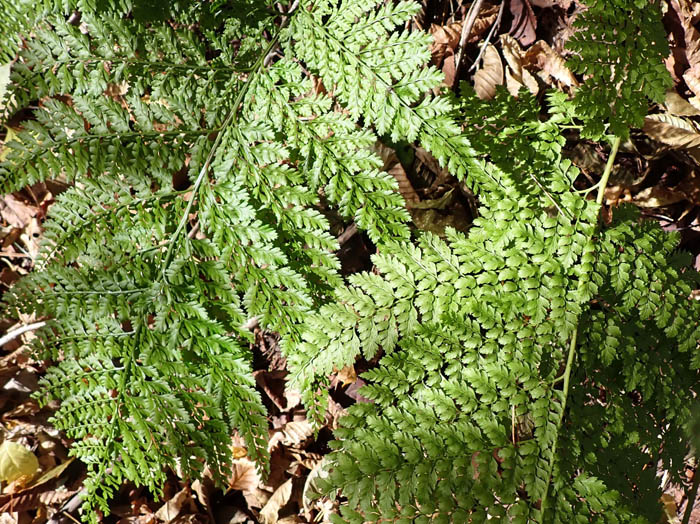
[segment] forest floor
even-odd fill
[[[327,423],[317,434],[307,420],[298,393],[285,387],[286,363],[279,350],[275,334],[256,329],[254,369],[258,388],[269,410],[271,474],[262,480],[240,442],[232,441],[235,469],[227,490],[217,489],[209,479],[188,483],[173,471],[158,502],[145,490],[126,484],[113,502],[108,522],[134,523],[179,522],[214,522],[222,524],[327,521],[335,501],[310,497],[337,420],[351,403],[365,401],[358,391],[364,382],[358,376],[372,364],[364,361],[335,373]],[[461,81],[472,84],[481,98],[489,99],[500,84],[515,96],[523,87],[541,98],[548,88],[573,90],[579,82],[566,67],[566,41],[573,33],[572,22],[584,6],[573,0],[494,0],[488,1],[424,0],[424,10],[413,22],[413,27],[433,34],[433,63],[444,71],[447,86],[457,89]],[[682,248],[692,253],[700,270],[700,3],[689,0],[664,0],[664,22],[672,52],[666,63],[675,83],[664,104],[653,108],[642,130],[635,131],[623,147],[606,193],[607,206],[629,201],[641,208],[645,216],[659,221],[664,229],[678,231],[682,237]],[[71,442],[50,426],[51,406],[41,408],[31,397],[48,363],[33,360],[26,349],[31,332],[0,347],[0,430],[6,439],[25,444],[38,461],[41,473],[31,479],[4,487],[0,495],[0,524],[68,523],[79,520],[80,493],[86,467],[68,457]],[[439,233],[447,226],[468,230],[478,202],[422,148],[407,144],[377,144],[387,169],[398,181],[416,226]],[[0,198],[0,293],[32,269],[42,235],[42,224],[55,195],[64,189],[59,183],[45,183]],[[370,269],[374,245],[350,227],[338,237],[342,246],[339,252],[345,274]],[[572,136],[567,146],[568,154],[593,184],[603,170],[607,153],[598,145]],[[695,464],[687,463],[687,485],[669,484],[663,471],[659,472],[666,514],[662,522],[680,524],[687,505],[686,494],[695,472]],[[0,318],[0,335],[16,326],[33,322],[32,318]],[[700,504],[689,521],[700,522]]]

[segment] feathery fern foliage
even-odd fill
[[[7,306],[51,320],[36,342],[39,353],[58,360],[43,382],[42,398],[62,401],[52,421],[77,441],[71,452],[88,465],[87,506],[107,512],[109,495],[126,479],[159,492],[168,465],[195,477],[207,462],[221,481],[228,472],[230,435],[235,429],[247,439],[249,454],[265,468],[267,426],[264,409],[251,378],[248,321],[255,317],[263,327],[297,340],[300,321],[341,283],[336,243],[322,209],[333,208],[377,241],[408,238],[407,214],[393,178],[381,170],[382,162],[369,148],[377,141],[371,126],[357,123],[376,121],[379,132],[411,138],[450,108],[430,93],[442,81],[434,69],[422,67],[429,58],[426,35],[391,32],[418,11],[415,3],[302,1],[279,13],[275,1],[174,1],[164,7],[126,0],[46,0],[18,10],[11,27],[22,31],[2,51],[11,56],[23,41],[12,70],[12,86],[4,102],[6,119],[28,110],[14,140],[5,145],[5,159],[0,165],[0,191],[9,192],[46,179],[61,179],[72,184],[52,205],[37,271],[13,288],[6,298]],[[445,142],[456,127],[449,119],[442,123]],[[320,78],[329,95],[313,81]]]
[[[322,400],[328,374],[358,358],[379,359],[378,367],[363,374],[362,395],[370,401],[351,406],[347,417],[342,419],[323,492],[346,496],[338,522],[394,521],[399,522],[657,522],[660,514],[658,464],[678,475],[688,446],[684,434],[699,376],[700,305],[689,298],[700,279],[688,266],[691,258],[676,251],[678,238],[643,220],[632,207],[615,209],[611,223],[599,223],[599,204],[572,189],[579,171],[562,155],[561,125],[572,125],[572,114],[583,118],[583,132],[600,135],[600,93],[617,93],[610,117],[610,130],[624,136],[639,120],[642,107],[638,93],[630,94],[625,84],[659,69],[657,61],[637,70],[638,53],[629,60],[620,53],[613,67],[587,61],[589,81],[570,103],[562,93],[550,94],[550,117],[543,122],[536,101],[525,93],[517,101],[504,94],[486,104],[467,94],[462,101],[466,139],[475,153],[470,162],[481,170],[472,172],[482,207],[468,235],[450,230],[444,240],[425,233],[416,245],[405,242],[384,243],[373,260],[377,272],[353,275],[348,286],[336,292],[336,302],[307,317],[301,343],[286,346],[292,372],[309,405]],[[635,7],[626,19],[658,27],[657,6]],[[596,2],[585,19],[592,33],[606,29],[594,15],[604,4]],[[605,2],[609,16],[630,2]],[[612,87],[605,83],[624,70]],[[664,86],[666,72],[653,85]]]
[[[266,415],[251,378],[248,319],[282,334],[289,361],[312,414],[323,415],[316,393],[334,367],[383,352],[379,367],[366,375],[369,402],[353,407],[339,432],[327,490],[340,488],[349,501],[342,510],[345,520],[462,521],[499,517],[515,520],[632,520],[642,507],[653,518],[654,468],[636,467],[642,463],[675,465],[684,444],[676,430],[687,417],[689,392],[696,384],[697,307],[687,299],[695,278],[675,250],[675,239],[639,220],[632,210],[616,211],[613,224],[598,225],[598,206],[571,189],[578,170],[562,157],[560,126],[578,114],[590,135],[601,135],[595,106],[602,78],[622,94],[607,117],[613,134],[638,123],[642,104],[626,86],[644,86],[645,95],[656,96],[660,79],[649,91],[641,57],[662,53],[655,35],[633,47],[634,63],[615,55],[616,67],[585,69],[593,85],[572,103],[553,94],[551,119],[540,121],[535,101],[525,97],[515,104],[503,97],[494,105],[433,95],[442,79],[427,63],[427,35],[396,31],[419,10],[416,2],[367,0],[300,0],[281,13],[271,0],[136,2],[129,0],[43,0],[30,6],[19,1],[7,27],[19,33],[1,52],[15,57],[4,117],[29,113],[0,166],[0,190],[5,192],[54,177],[72,183],[51,208],[38,271],[15,286],[5,301],[9,307],[51,319],[37,340],[38,351],[59,361],[43,382],[42,398],[62,400],[53,422],[78,441],[71,451],[89,466],[86,506],[107,511],[110,494],[126,479],[159,492],[166,465],[196,477],[206,462],[221,481],[228,474],[228,440],[235,429],[247,439],[250,456],[265,464]],[[369,148],[376,140],[372,128],[395,139],[417,140],[480,195],[481,215],[468,235],[451,232],[445,241],[427,234],[410,244],[407,214],[395,183]],[[324,210],[329,207],[353,221],[381,247],[374,261],[380,274],[354,275],[343,288]],[[635,4],[632,24],[657,24],[656,17]],[[600,5],[592,2],[587,32],[601,31]],[[585,68],[598,40],[578,50]],[[631,461],[627,478],[619,476],[618,457]],[[615,9],[629,7],[626,0],[614,0]]]
[[[651,0],[587,0],[587,9],[574,22],[578,30],[566,45],[574,54],[569,63],[573,70],[590,78],[578,91],[576,95],[578,113],[584,121],[583,134],[598,140],[606,131],[610,134],[627,139],[629,127],[641,127],[648,108],[648,99],[661,103],[664,99],[665,93],[673,84],[663,62],[669,52],[665,31],[661,21],[658,2]]]

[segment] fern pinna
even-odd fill
[[[654,468],[636,467],[659,460],[676,467],[685,447],[679,434],[693,386],[697,308],[687,300],[695,278],[674,250],[675,240],[637,219],[632,210],[616,211],[613,224],[598,225],[598,204],[571,190],[578,171],[561,155],[560,125],[581,120],[589,136],[602,136],[595,98],[622,101],[608,106],[609,131],[621,137],[646,107],[636,91],[656,99],[665,77],[655,77],[662,47],[656,6],[637,1],[594,2],[581,21],[580,71],[592,76],[592,95],[582,90],[573,104],[553,94],[550,120],[540,121],[536,104],[526,97],[491,105],[433,95],[442,76],[430,67],[427,35],[397,30],[420,9],[415,2],[300,0],[283,9],[273,1],[240,0],[180,1],[162,6],[128,0],[15,2],[3,29],[12,35],[2,53],[15,57],[4,116],[28,114],[0,166],[0,190],[9,191],[53,177],[72,183],[52,206],[37,272],[16,285],[6,299],[7,307],[52,319],[36,341],[38,353],[58,360],[43,382],[42,398],[62,400],[53,422],[77,441],[71,452],[88,465],[87,508],[108,511],[108,498],[125,479],[159,492],[169,466],[196,477],[207,463],[220,481],[228,475],[230,432],[237,430],[247,439],[249,454],[265,467],[266,415],[250,374],[249,319],[282,334],[289,362],[312,414],[320,416],[324,407],[315,394],[333,368],[382,351],[380,366],[367,374],[369,403],[353,406],[338,435],[327,492],[340,488],[347,499],[341,514],[350,521],[435,521],[609,519],[653,518]],[[408,216],[393,181],[369,147],[377,140],[372,129],[395,140],[417,140],[480,195],[481,215],[468,236],[452,231],[444,241],[428,234],[409,244]],[[353,221],[380,246],[376,274],[357,275],[343,288],[325,208]],[[634,64],[622,53],[614,57],[623,67],[592,65],[612,38],[633,48]],[[624,478],[616,468],[621,456],[630,463]],[[608,35],[605,23],[626,24]],[[641,37],[631,35],[629,27],[645,27]]]

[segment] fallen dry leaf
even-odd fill
[[[254,462],[247,458],[233,460],[232,467],[233,473],[228,483],[229,490],[241,491],[249,506],[255,508],[259,508],[263,506],[270,496],[261,489],[263,482]]]
[[[683,79],[688,87],[696,96],[700,96],[700,66],[695,66],[687,70],[683,75]]]
[[[12,141],[17,139],[17,134],[12,128],[8,127],[6,129],[6,135],[1,148],[0,146],[0,161],[4,161],[7,156],[9,152],[9,148],[5,148],[5,144]]]
[[[493,98],[496,92],[496,87],[503,84],[504,73],[500,55],[494,46],[489,44],[485,51],[481,68],[474,74],[474,86],[477,96],[483,100],[487,100]]]
[[[452,49],[448,49],[446,52],[444,61],[442,66],[442,70],[444,77],[443,83],[449,88],[453,87],[455,82],[457,73],[454,52]]]
[[[539,40],[531,47],[526,52],[523,58],[524,67],[534,66],[539,70],[544,72],[561,84],[570,87],[579,85],[578,81],[566,65],[566,61],[553,49],[544,40]]]
[[[10,75],[11,63],[0,65],[0,113],[4,110],[5,106],[4,99],[7,91],[7,87],[10,83]]]
[[[432,24],[429,31],[433,38],[433,42],[431,45],[431,53],[434,65],[439,66],[446,57],[448,50],[454,52],[458,46],[461,36],[462,26],[462,22],[460,21],[441,26],[437,24]],[[473,43],[478,41],[491,27],[498,15],[499,5],[495,5],[488,2],[484,2],[472,27],[467,40],[468,43]]]
[[[39,463],[34,453],[25,446],[16,442],[6,441],[0,445],[0,481],[11,483],[22,479],[26,479],[25,485],[29,483],[37,473],[39,469]]]
[[[510,94],[517,97],[519,91],[521,87],[525,86],[532,94],[536,95],[539,91],[539,86],[537,80],[523,65],[523,52],[521,47],[517,40],[509,35],[505,34],[500,36],[501,50],[508,66],[505,72],[506,82],[506,86]]]
[[[262,480],[258,472],[254,462],[247,458],[241,458],[239,459],[235,459],[232,466],[233,474],[228,484],[229,489],[233,490],[246,491],[252,490],[258,487],[262,484]]]
[[[339,382],[344,386],[354,383],[358,378],[354,365],[351,364],[346,366],[336,373],[336,377]]]
[[[545,8],[550,8],[555,6],[559,7],[565,11],[569,9],[574,0],[531,0],[531,4],[536,7]]]
[[[67,460],[51,469],[32,482],[29,486],[31,488],[44,484],[54,479],[59,477],[75,459],[75,457],[71,457],[67,459]]]
[[[671,0],[671,6],[677,15],[684,33],[685,53],[686,58],[690,67],[700,66],[700,34],[695,28],[692,20],[694,12],[693,6],[696,2],[689,0]]]
[[[528,46],[534,42],[536,38],[536,34],[537,20],[530,4],[529,0],[510,0],[509,6],[513,21],[509,33],[524,46]]]
[[[0,218],[10,225],[17,228],[22,229],[26,227],[37,213],[37,208],[23,203],[12,195],[6,195],[0,202]]]
[[[330,522],[330,517],[334,509],[334,503],[327,497],[319,497],[318,480],[327,478],[328,474],[325,468],[325,461],[320,459],[316,464],[306,478],[302,492],[302,504],[308,519],[312,514],[312,510],[318,510],[318,520],[321,522]]]
[[[443,61],[448,50],[454,51],[459,43],[462,26],[462,22],[457,22],[444,26],[440,26],[436,24],[432,24],[430,28],[430,33],[433,37],[433,41],[431,45],[431,54],[434,64],[439,66]]]
[[[699,110],[700,110],[700,96],[693,96],[688,99],[688,102],[694,107]]]
[[[666,187],[656,185],[645,189],[634,196],[633,201],[637,206],[648,208],[653,208],[667,206],[685,200],[685,197],[677,191]]]
[[[40,223],[38,217],[33,217],[31,219],[20,236],[21,241],[24,245],[29,256],[34,261],[38,256],[43,231]]]
[[[632,200],[637,205],[641,207],[653,208],[666,206],[683,201],[687,201],[694,205],[700,205],[700,177],[695,170],[692,170],[681,182],[673,187],[668,187],[657,184],[651,187],[645,189],[634,196]]]
[[[700,110],[694,106],[687,100],[682,97],[674,90],[669,90],[666,94],[664,105],[669,114],[677,116],[686,116],[690,117],[695,116],[700,116]]]
[[[281,428],[275,431],[268,443],[268,449],[272,450],[280,445],[287,446],[297,446],[313,435],[314,431],[313,425],[307,420],[301,420],[299,421],[291,421],[287,423]]]
[[[183,507],[192,497],[189,488],[184,488],[176,494],[162,506],[158,510],[155,514],[156,518],[164,522],[168,523],[174,520],[180,513]]]
[[[292,483],[293,479],[290,478],[275,490],[275,491],[265,505],[260,511],[259,517],[262,524],[275,524],[278,520],[279,511],[290,499],[292,491]]]
[[[374,149],[381,157],[384,162],[383,170],[393,176],[399,184],[399,192],[407,203],[418,202],[420,199],[408,178],[406,172],[393,149],[377,141]]]
[[[491,4],[487,2],[484,2],[481,7],[479,14],[475,21],[468,38],[467,42],[474,43],[480,40],[483,35],[487,33],[495,22],[497,18],[500,7],[500,4]]]
[[[700,146],[700,132],[697,126],[692,121],[669,114],[662,113],[646,116],[643,130],[650,138],[667,145],[675,149],[689,149]]]

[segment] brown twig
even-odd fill
[[[352,237],[356,234],[358,230],[356,225],[353,221],[337,238],[338,243],[341,247]]]
[[[470,34],[479,12],[483,3],[483,0],[475,0],[470,7],[467,13],[461,34],[457,53],[455,57],[455,80],[458,79],[462,60],[467,39]]]
[[[5,334],[4,336],[0,337],[0,347],[8,343],[26,332],[38,329],[46,325],[46,321],[41,321],[30,324],[22,326]]]
[[[498,29],[500,25],[506,2],[506,0],[502,0],[497,16],[497,17],[488,34],[481,46],[480,51],[474,62],[468,71],[470,72],[476,69],[484,53],[494,34]]]

